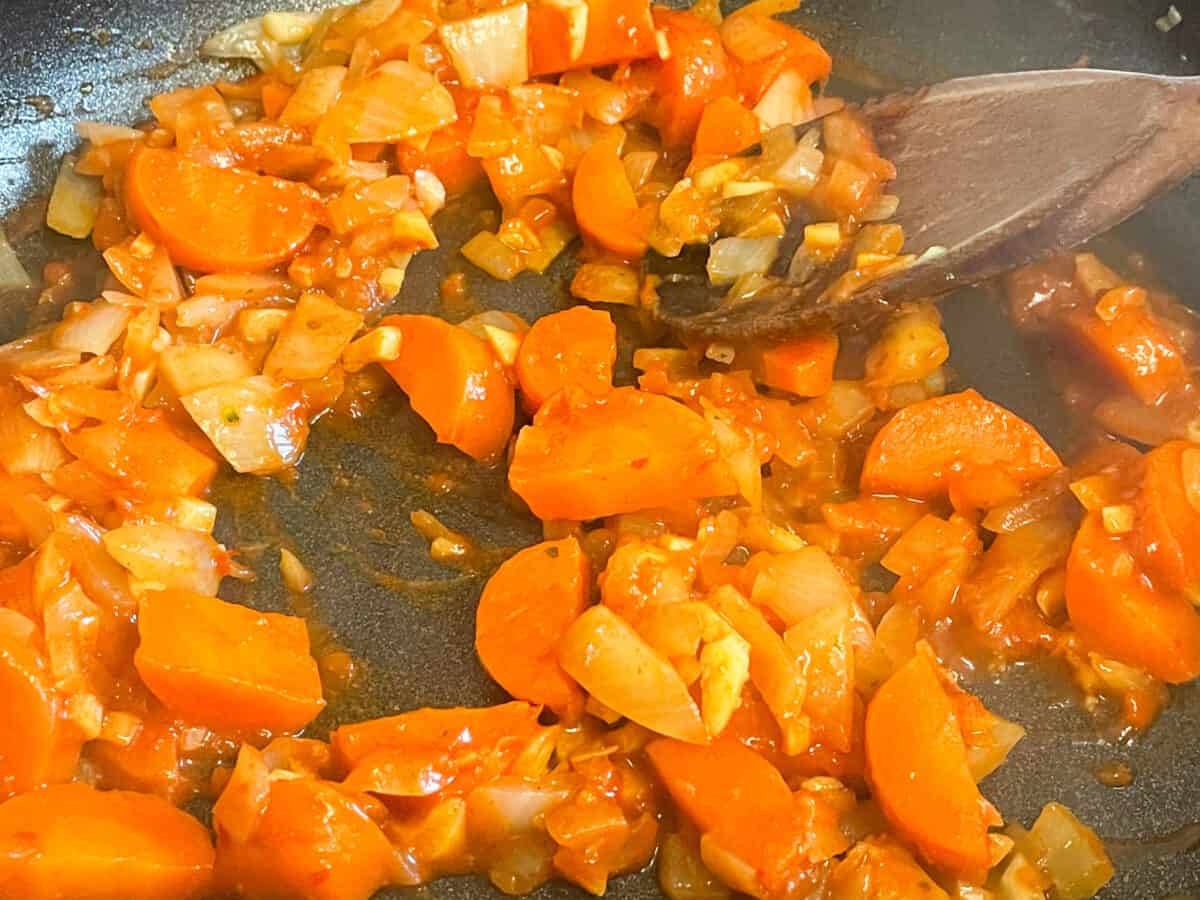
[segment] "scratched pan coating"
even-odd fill
[[[435,564],[407,519],[412,510],[425,508],[494,551],[493,557],[538,539],[540,527],[506,498],[503,480],[439,445],[397,392],[390,392],[365,421],[318,423],[296,481],[226,478],[216,489],[223,508],[218,538],[242,551],[259,575],[253,584],[225,594],[264,609],[290,609],[275,566],[280,544],[291,546],[317,575],[311,610],[367,667],[362,686],[328,709],[317,728],[424,705],[483,704],[502,700],[472,652],[473,610],[482,579]],[[194,51],[205,35],[238,19],[286,3],[258,0],[0,0],[0,212],[32,272],[46,256],[84,253],[84,249],[31,228],[31,200],[49,189],[61,153],[71,148],[74,118],[133,122],[145,116],[145,96],[229,71],[197,60]],[[1109,840],[1120,870],[1102,898],[1134,900],[1200,895],[1200,854],[1192,825],[1200,819],[1200,690],[1182,689],[1151,732],[1131,746],[1102,741],[1064,684],[1036,673],[1017,670],[998,680],[980,676],[974,686],[996,712],[1025,724],[1029,734],[984,788],[1006,816],[1029,824],[1045,801],[1061,800]],[[841,75],[869,91],[988,71],[1065,66],[1083,60],[1094,66],[1194,75],[1200,58],[1200,1],[1174,0],[1184,22],[1167,35],[1153,27],[1167,3],[1124,0],[808,0],[803,20],[832,49]],[[1052,440],[1065,434],[1064,412],[994,304],[960,297],[944,306],[960,385],[972,385],[1033,421]],[[1122,228],[1121,239],[1148,254],[1156,274],[1186,300],[1200,304],[1200,184],[1194,179]],[[437,312],[437,283],[445,273],[462,266],[453,251],[477,225],[470,209],[446,212],[437,224],[445,249],[416,258],[397,307]],[[472,293],[482,306],[511,309],[531,318],[562,306],[569,261],[560,261],[545,279],[524,274],[506,286],[468,272]],[[0,296],[0,340],[48,316],[25,295]],[[475,900],[501,896],[482,880],[459,877],[419,890],[430,897]],[[632,899],[659,896],[652,872],[615,880],[609,896]],[[1097,765],[1124,760],[1135,772],[1134,783],[1122,790],[1103,787],[1093,775]],[[429,491],[429,475],[448,475],[461,489],[448,495]],[[542,898],[583,897],[576,889],[556,883],[536,892]]]

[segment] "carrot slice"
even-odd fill
[[[579,68],[598,67],[631,60],[654,57],[658,53],[654,25],[648,0],[585,0],[587,9],[585,37],[581,53],[572,58],[573,40],[570,15],[565,6],[546,3],[534,3],[529,10],[529,33],[530,75],[534,77]]]
[[[309,778],[272,781],[266,803],[249,838],[240,842],[224,827],[220,814],[214,818],[218,836],[216,860],[217,884],[237,896],[249,898],[295,898],[299,900],[365,900],[390,881],[395,867],[393,848],[377,824],[337,785]]]
[[[813,334],[790,342],[765,349],[761,352],[758,370],[761,381],[768,386],[804,397],[816,397],[825,394],[833,384],[834,370],[840,342],[836,334],[826,332]]]
[[[58,724],[55,694],[45,662],[32,644],[35,626],[27,619],[8,610],[0,610],[0,695],[5,699],[0,708],[0,798],[27,791],[53,781],[64,781],[72,777],[79,748],[78,742],[65,742]]]
[[[311,189],[299,183],[196,163],[174,150],[143,147],[133,154],[125,171],[125,198],[128,211],[142,229],[166,246],[174,263],[203,272],[231,271],[250,272],[266,270],[290,258],[309,235],[319,219],[320,199]]]
[[[216,461],[181,438],[173,428],[163,420],[147,418],[129,424],[107,423],[74,431],[63,436],[64,443],[70,451],[100,473],[121,481],[136,495],[149,499],[167,499],[185,495],[199,495],[205,491],[218,469]]]
[[[1200,514],[1189,499],[1185,467],[1193,480],[1200,471],[1200,448],[1183,441],[1173,441],[1154,449],[1144,457],[1142,480],[1135,503],[1134,547],[1139,559],[1158,587],[1180,592],[1188,591],[1200,582]]]
[[[721,831],[722,835],[735,839],[736,848],[748,851],[747,861],[758,860],[763,842],[770,836],[764,829],[787,814],[792,805],[792,794],[780,772],[759,754],[735,741],[722,740],[706,747],[671,739],[658,739],[649,744],[646,751],[655,771],[676,804],[701,832]]]
[[[539,518],[581,521],[654,507],[669,506],[691,499],[735,494],[737,490],[709,426],[701,416],[669,398],[628,388],[619,388],[600,398],[569,390],[556,395],[540,409],[532,424],[519,433],[509,471],[509,484]]]
[[[873,786],[876,801],[897,832],[928,861],[971,879],[981,879],[989,866],[988,826],[996,820],[995,812],[980,793],[968,768],[966,747],[951,702],[943,688],[935,665],[924,652],[918,652],[883,684],[869,704],[866,715],[865,742],[868,776]]]
[[[186,718],[216,728],[237,731],[294,731],[308,724],[324,707],[317,665],[310,654],[307,627],[301,618],[261,612],[215,598],[183,591],[146,592],[139,606],[138,628],[141,641],[133,662],[150,691],[167,707]]]
[[[1057,455],[1032,426],[1014,414],[980,396],[974,389],[922,401],[900,410],[877,434],[866,454],[860,484],[864,492],[929,499],[955,489],[978,506],[994,505],[1015,495],[1022,486],[1048,476],[1062,467]]]
[[[400,315],[386,317],[380,324],[399,328],[403,336],[401,355],[396,361],[385,364],[385,369],[408,396],[413,409],[433,428],[439,442],[451,444],[476,459],[483,460],[493,457],[504,449],[512,430],[515,412],[514,392],[492,350],[483,340],[465,330],[435,317],[422,315]]]
[[[733,63],[725,53],[719,32],[708,22],[686,11],[656,7],[653,11],[655,25],[664,35],[670,54],[668,58],[655,62],[658,100],[652,111],[652,123],[658,130],[665,145],[675,147],[691,145],[706,107],[721,97],[736,97],[738,92]]]
[[[51,900],[68,897],[96,900],[183,900],[209,896],[212,884],[213,850],[208,830],[196,820],[158,797],[123,791],[102,792],[82,783],[69,783],[23,794],[0,806],[0,895],[28,900]]]
[[[721,34],[726,48],[739,63],[736,76],[738,87],[746,102],[751,105],[756,104],[779,76],[786,70],[796,71],[807,85],[827,78],[832,68],[832,58],[819,43],[796,29],[767,15],[747,11],[729,16],[722,24]]]
[[[558,661],[559,644],[566,629],[585,609],[589,595],[589,565],[575,538],[545,542],[522,550],[501,565],[485,586],[476,613],[476,650],[486,670],[512,696],[548,706],[561,717],[576,719],[583,706],[583,694],[574,681],[563,671]]]
[[[578,162],[572,188],[572,201],[577,222],[584,235],[603,247],[628,259],[638,259],[646,252],[647,244],[645,216],[639,208],[635,194],[615,144],[607,140],[600,140],[587,149]]]
[[[761,125],[754,113],[732,97],[722,96],[706,106],[700,118],[693,146],[693,158],[731,157],[758,142],[761,136]]]
[[[450,771],[458,759],[473,758],[493,752],[502,743],[525,743],[539,732],[538,717],[541,708],[530,703],[516,701],[492,707],[470,708],[420,709],[398,715],[343,726],[332,732],[331,743],[335,764],[349,772],[380,752],[397,751],[419,760],[429,759]]]
[[[1143,577],[1123,541],[1108,535],[1097,515],[1091,514],[1081,525],[1073,544],[1067,566],[1066,599],[1070,620],[1084,641],[1109,656],[1138,667],[1169,683],[1184,683],[1200,674],[1200,616],[1181,594],[1155,591]]]
[[[554,393],[568,387],[575,387],[594,394],[602,394],[611,390],[613,369],[616,356],[616,328],[609,313],[581,306],[539,318],[526,335],[517,359],[516,369],[524,407],[532,414]]]
[[[1105,321],[1092,310],[1077,310],[1065,316],[1063,322],[1069,333],[1088,350],[1103,369],[1145,403],[1153,404],[1165,394],[1188,383],[1188,372],[1184,355],[1176,341],[1145,308],[1126,306],[1118,309],[1111,321]]]

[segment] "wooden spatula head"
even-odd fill
[[[860,108],[874,129],[882,154],[896,165],[898,177],[889,190],[901,199],[894,221],[904,227],[907,252],[922,253],[940,247],[909,269],[872,284],[840,303],[816,301],[823,284],[781,282],[749,300],[731,306],[700,279],[679,279],[660,286],[660,316],[692,338],[737,339],[782,337],[817,327],[870,324],[903,301],[932,296],[987,279],[1041,257],[1074,247],[1114,226],[1200,167],[1200,78],[1176,78],[1083,69],[968,77],[868,102]]]

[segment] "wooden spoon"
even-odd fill
[[[1200,167],[1200,77],[1178,78],[1087,69],[1071,69],[962,78],[864,103],[859,109],[873,127],[882,154],[897,166],[898,177],[888,190],[901,198],[894,221],[904,227],[907,252],[918,253],[941,247],[906,270],[873,283],[844,301],[817,300],[823,284],[782,281],[745,301],[721,304],[721,294],[702,277],[674,274],[659,285],[659,317],[689,337],[718,339],[779,338],[811,328],[870,323],[903,301],[934,296],[990,278],[1046,255],[1072,248],[1108,230]],[[800,238],[794,232],[782,245],[796,247]],[[672,269],[664,261],[651,261],[651,268]],[[794,219],[790,227],[799,231],[805,223]]]

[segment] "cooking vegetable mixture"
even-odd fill
[[[1074,674],[1084,703],[1135,730],[1149,728],[1173,685],[1200,674],[1200,457],[1193,380],[1195,333],[1184,308],[1082,252],[1014,274],[1007,284],[1015,326],[1063,358],[1062,391],[1095,433],[1065,460],[1023,419],[955,382],[937,308],[913,303],[870,337],[817,332],[777,345],[681,345],[652,327],[657,288],[642,259],[708,245],[708,277],[738,303],[781,274],[804,278],[824,266],[829,301],[911,263],[886,185],[896,174],[859,118],[822,92],[832,61],[818,42],[775,18],[788,0],[759,0],[724,18],[711,0],[683,12],[635,0],[372,0],[319,14],[271,13],[214,36],[208,53],[253,59],[259,75],[156,96],[142,128],[80,122],[81,153],[65,162],[49,203],[48,226],[102,250],[110,279],[100,298],[68,304],[61,322],[0,348],[0,897],[365,899],[378,889],[474,871],[513,895],[560,878],[602,895],[615,877],[652,865],[671,900],[714,900],[738,892],[761,898],[1087,898],[1114,872],[1099,839],[1065,807],[1050,802],[1035,823],[1005,823],[978,787],[1024,735],[957,684],[959,662],[1055,657]],[[507,473],[510,489],[544,525],[545,541],[515,553],[486,582],[476,612],[476,653],[513,701],[492,708],[422,709],[337,727],[326,741],[301,736],[353,668],[345,649],[311,643],[305,621],[220,600],[221,581],[250,574],[212,535],[218,509],[204,495],[221,465],[253,478],[300,466],[311,421],[322,414],[366,415],[388,375],[443,443]],[[438,244],[436,212],[476,187],[494,193],[502,214],[460,248],[467,261],[499,280],[544,270],[580,236],[573,306],[530,323],[499,309],[452,322],[393,310],[411,257]],[[639,342],[636,383],[614,385],[615,305]],[[302,560],[283,552],[283,577],[298,591],[313,581]],[[212,801],[211,828],[178,807],[195,799]],[[800,218],[803,243],[784,247],[785,226]],[[456,278],[418,290],[462,294]]]

